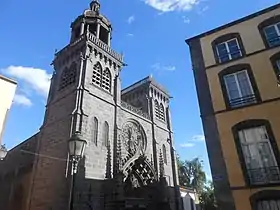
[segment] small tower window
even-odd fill
[[[164,108],[163,104],[160,104],[159,111],[159,118],[164,121],[165,121],[165,115]]]
[[[109,126],[108,122],[105,121],[103,129],[103,134],[102,145],[106,147],[108,147],[109,143]]]
[[[99,39],[106,44],[108,44],[108,39],[109,33],[108,32],[104,27],[100,26],[100,30]]]
[[[95,117],[94,116],[93,123],[93,134],[92,138],[93,136],[93,141],[96,146],[97,146],[98,136],[98,119]]]
[[[167,154],[166,147],[163,143],[162,147],[163,155],[163,160],[166,165],[167,163]]]
[[[159,115],[160,112],[159,108],[159,104],[157,100],[155,100],[155,116],[156,118],[160,118],[160,113]]]
[[[60,82],[60,86],[59,89],[63,89],[68,86],[74,83],[75,83],[76,79],[76,63],[74,63],[69,67],[71,68],[67,68],[67,67],[63,70]]]
[[[109,92],[111,91],[111,76],[110,71],[107,67],[103,73],[102,78],[102,88]]]
[[[90,24],[89,26],[88,24],[89,30],[89,32],[95,35],[96,37],[97,33],[97,24]]]
[[[100,63],[98,61],[98,63],[94,65],[93,69],[93,73],[92,80],[93,84],[97,85],[98,86],[102,85],[101,84],[101,78],[102,68]]]

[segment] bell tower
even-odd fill
[[[72,22],[71,27],[71,34],[69,44],[55,54],[54,60],[52,64],[54,69],[48,98],[46,108],[44,121],[39,133],[39,145],[37,151],[38,155],[35,163],[33,167],[33,182],[29,194],[30,201],[27,210],[46,210],[67,209],[69,204],[71,176],[69,176],[70,163],[68,157],[68,140],[76,131],[80,131],[83,137],[87,142],[87,146],[83,160],[79,163],[77,186],[74,186],[76,192],[82,194],[88,193],[88,189],[92,190],[91,196],[91,203],[95,203],[94,209],[103,209],[98,206],[100,195],[98,192],[102,191],[102,186],[101,181],[111,176],[113,161],[110,154],[114,156],[117,143],[118,118],[121,101],[121,88],[119,75],[124,64],[122,55],[114,51],[111,47],[111,41],[112,27],[110,22],[105,16],[100,13],[101,6],[98,0],[93,0],[85,11]],[[87,201],[78,200],[85,204]]]
[[[102,42],[110,47],[111,38],[111,34],[112,28],[110,23],[106,17],[101,14],[100,13],[100,2],[95,0],[90,3],[90,8],[86,10],[85,10],[83,15],[78,17],[71,25],[72,30],[71,37],[71,42],[73,42],[79,38],[79,37],[85,33],[89,33],[93,35]]]

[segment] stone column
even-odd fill
[[[84,34],[85,23],[84,20],[81,24],[80,35]]]
[[[97,31],[96,36],[99,40],[100,32],[100,23],[97,23]]]
[[[111,31],[109,29],[108,34],[108,41],[107,41],[109,48],[111,44]]]

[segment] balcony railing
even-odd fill
[[[106,44],[100,40],[96,38],[97,37],[90,33],[87,34],[89,40],[91,41],[102,49],[104,50],[109,54],[121,62],[123,62],[123,56],[120,54],[111,49],[111,47],[110,47]]]
[[[252,95],[250,95],[238,98],[232,99],[228,102],[230,102],[230,106],[233,107],[233,108],[242,106],[255,103],[257,102],[256,97],[254,94]]]
[[[255,185],[261,185],[266,184],[279,183],[280,181],[280,170],[279,166],[272,166],[274,167],[259,168],[253,169],[249,169],[248,172],[250,183],[250,184]]]
[[[130,110],[130,111],[135,113],[147,119],[150,119],[150,116],[146,113],[142,111],[142,110],[131,105],[123,101],[121,101],[121,106],[126,109]]]
[[[242,53],[241,49],[237,49],[236,51],[232,51],[227,53],[222,53],[224,54],[219,55],[219,62],[221,63],[226,62],[230,60],[236,59],[237,58],[242,57]]]
[[[268,42],[270,47],[272,47],[279,46],[280,44],[280,36],[275,36],[275,37],[267,39]]]

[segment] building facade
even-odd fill
[[[5,124],[9,110],[10,110],[15,93],[17,84],[16,82],[12,80],[1,75],[0,76],[0,95],[1,99],[0,108],[0,159],[2,159],[1,154],[2,154],[1,150],[4,150],[4,147],[2,147],[2,139],[4,131],[5,125]]]
[[[69,203],[71,180],[68,153],[68,140],[74,132],[80,131],[87,144],[84,157],[80,162],[74,190],[74,209],[116,210],[121,209],[179,209],[180,197],[177,174],[169,103],[170,97],[167,91],[151,77],[147,77],[121,91],[120,72],[124,65],[123,56],[111,49],[111,40],[112,26],[109,20],[100,13],[100,2],[92,1],[89,8],[71,24],[71,36],[69,44],[64,48],[55,54],[53,64],[54,70],[47,102],[44,121],[40,131],[36,136],[36,150],[30,149],[21,149],[25,155],[34,155],[34,159],[30,160],[32,168],[30,173],[30,166],[24,173],[30,175],[30,186],[21,185],[20,192],[14,191],[11,195],[22,193],[23,201],[21,206],[16,206],[16,210],[55,210],[68,209]],[[18,152],[11,150],[7,156],[7,160]],[[2,181],[4,182],[8,172],[3,169]],[[12,196],[7,196],[5,201],[10,200]],[[5,159],[1,167],[5,169]]]
[[[280,90],[278,86],[280,69],[280,3],[273,6],[223,26],[186,40],[190,49],[193,69],[208,152],[217,199],[221,209],[235,210],[265,210],[280,209],[280,170],[279,165],[280,131],[279,127],[280,123]]]

